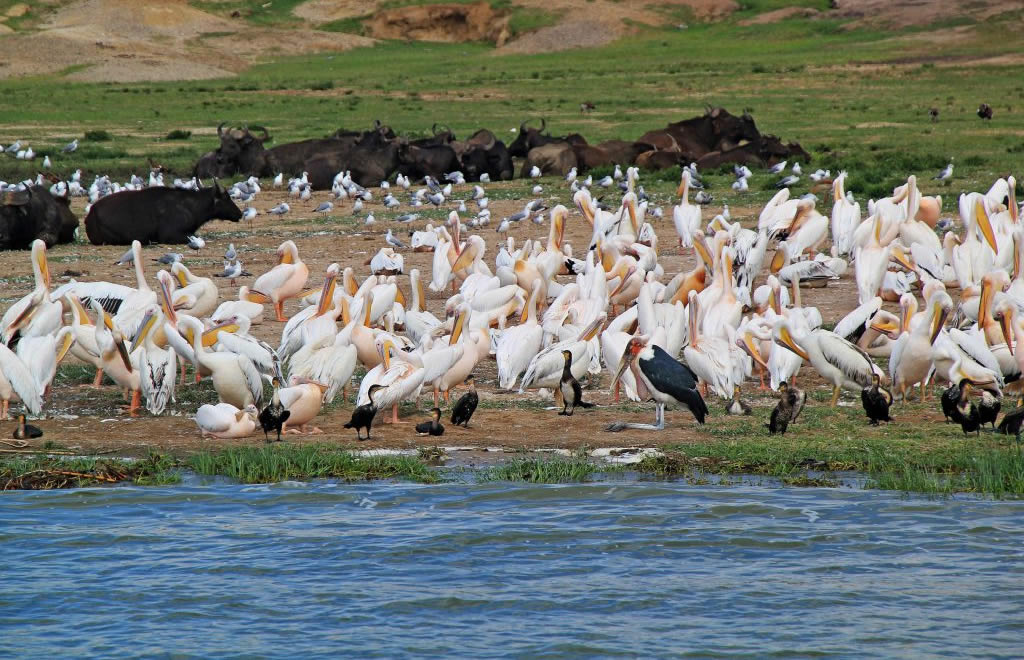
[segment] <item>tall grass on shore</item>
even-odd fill
[[[237,447],[195,454],[185,460],[185,465],[199,474],[224,476],[246,483],[267,483],[295,479],[336,478],[348,480],[403,479],[427,483],[439,482],[439,477],[427,464],[415,457],[390,455],[378,456],[359,456],[350,452],[322,445]]]
[[[132,461],[110,458],[96,458],[88,457],[64,458],[44,455],[0,460],[0,490],[34,490],[72,488],[130,482],[140,485],[163,485],[177,483],[182,479],[175,469],[175,460],[165,455],[152,453],[144,460]]]

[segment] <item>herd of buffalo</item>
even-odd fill
[[[427,176],[440,180],[448,173],[460,170],[467,181],[508,180],[515,177],[513,158],[524,159],[519,175],[525,177],[535,166],[545,175],[564,175],[574,168],[579,172],[616,164],[655,170],[695,162],[700,169],[713,169],[727,163],[766,166],[782,160],[811,160],[798,143],[784,143],[777,137],[760,133],[748,112],[736,117],[723,108],[707,108],[705,114],[642,134],[637,141],[609,140],[593,146],[577,133],[558,137],[548,134],[544,120],[538,128],[522,124],[514,141],[507,145],[488,129],[480,129],[467,139],[459,141],[450,129],[434,125],[431,138],[411,139],[397,136],[391,128],[378,122],[368,131],[337,131],[328,137],[266,147],[271,138],[266,128],[218,126],[219,147],[200,158],[191,172],[197,180],[214,178],[214,187],[196,190],[169,188],[124,191],[94,201],[85,225],[91,243],[127,244],[136,239],[145,242],[180,243],[206,221],[216,218],[238,221],[242,212],[215,180],[240,176],[300,175],[305,172],[311,189],[330,189],[338,172],[349,170],[352,180],[363,186],[374,186],[400,172],[416,181]],[[6,190],[0,200],[0,249],[26,249],[37,237],[50,245],[73,241],[78,224],[67,200],[38,183]]]

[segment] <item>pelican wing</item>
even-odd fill
[[[237,355],[238,365],[247,382],[247,387],[253,398],[255,404],[258,408],[262,402],[263,396],[263,381],[259,371],[250,358],[244,355]]]
[[[234,415],[218,405],[205,404],[198,409],[194,418],[198,426],[203,430],[210,433],[216,433],[225,432],[230,429],[235,418]]]
[[[859,337],[863,332],[867,323],[878,311],[881,307],[882,303],[882,299],[876,296],[853,310],[837,323],[834,329],[835,334],[844,339],[850,340],[851,336]]]
[[[276,352],[267,343],[251,337],[244,337],[228,332],[220,332],[217,337],[219,348],[249,358],[256,367],[263,373],[279,373],[279,368]]]
[[[874,371],[874,365],[867,353],[854,344],[830,331],[820,330],[815,330],[821,352],[827,362],[842,372],[846,377],[864,387],[871,385],[871,375]]]
[[[161,415],[174,391],[176,372],[176,353],[172,350],[165,350],[161,349],[149,350],[143,347],[139,362],[141,366],[141,392],[146,401],[147,410],[154,415]]]
[[[297,264],[278,264],[269,271],[258,277],[253,285],[253,290],[269,295],[281,287],[296,273]]]
[[[41,412],[43,404],[41,394],[35,380],[27,367],[18,356],[5,345],[0,344],[0,369],[28,410],[32,415],[37,415]]]

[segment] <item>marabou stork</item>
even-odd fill
[[[656,404],[656,419],[654,425],[618,422],[610,425],[606,430],[616,432],[626,429],[663,430],[665,426],[664,413],[666,404],[676,402],[686,406],[692,412],[698,423],[703,424],[708,411],[706,404],[697,389],[697,377],[688,366],[674,359],[658,345],[648,345],[648,336],[633,336],[629,341],[612,384],[613,390],[628,367],[636,379],[638,393],[641,400],[654,400]]]

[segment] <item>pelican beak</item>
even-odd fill
[[[455,345],[459,340],[464,329],[465,319],[466,314],[464,310],[458,312],[453,323],[453,330],[450,338],[449,345]]]
[[[336,272],[328,271],[321,293],[316,315],[317,317],[322,316],[334,306],[334,294],[337,282],[337,276]]]
[[[769,270],[771,274],[776,275],[781,270],[785,263],[786,259],[786,250],[783,248],[777,248],[769,265]]]
[[[49,272],[45,246],[39,250],[36,256],[37,262],[45,284],[46,289],[49,290],[51,286],[51,277]]]
[[[75,336],[71,333],[66,333],[63,342],[58,349],[56,361],[58,365],[64,358],[71,347],[75,342]]]
[[[395,301],[399,304],[405,309],[407,306],[407,301],[405,297],[400,288],[396,286],[396,294]]]
[[[161,294],[161,305],[163,309],[163,313],[172,324],[176,324],[177,316],[174,310],[171,293],[164,278],[159,276],[158,278]]]
[[[184,268],[176,263],[175,265],[179,267],[173,268],[173,275],[177,278],[180,287],[184,287],[188,285],[188,280],[185,273]]]
[[[892,245],[891,255],[894,260],[909,271],[913,271],[916,270],[916,265],[912,259],[900,245]]]
[[[625,286],[627,281],[636,273],[637,268],[634,266],[630,266],[620,281],[615,290],[610,293],[609,296],[614,296],[618,294]]]
[[[133,371],[133,367],[131,363],[129,354],[122,338],[118,338],[116,345],[117,350],[128,373]]]
[[[75,309],[78,317],[78,323],[82,325],[86,325],[90,326],[94,325],[92,320],[89,316],[80,299],[75,295],[72,294],[65,297]]]
[[[606,315],[601,315],[591,323],[591,324],[583,334],[583,341],[590,341],[597,335],[603,324],[606,319]]]
[[[222,332],[233,333],[238,331],[239,327],[237,324],[228,321],[221,324],[216,325],[202,333],[202,345],[207,348],[211,347],[217,343],[217,335]]]
[[[1013,355],[1014,351],[1012,322],[1011,315],[1006,313],[1000,314],[999,322],[1003,336],[1010,354]]]
[[[752,334],[748,331],[740,338],[736,340],[737,345],[751,356],[752,359],[763,368],[767,369],[768,365],[760,354],[757,344]]]
[[[156,317],[152,311],[148,311],[145,315],[137,330],[135,335],[131,340],[131,342],[133,349],[138,347],[148,334],[155,323]]]
[[[998,248],[989,216],[986,211],[983,202],[979,199],[976,203],[975,212],[976,210],[976,219],[979,227],[985,240],[992,249],[995,254],[998,254]]]
[[[386,371],[387,370],[390,369],[390,351],[393,345],[390,341],[386,341],[381,344],[379,351]]]
[[[783,327],[780,331],[776,341],[779,345],[790,350],[805,360],[809,362],[809,355],[799,346],[796,343],[787,327]]]
[[[930,343],[934,344],[935,340],[943,328],[950,312],[948,307],[941,305],[937,305],[933,314],[932,325],[930,336]],[[1005,338],[1007,336],[1007,345],[1012,355],[1012,344],[1007,333],[1010,331],[1008,319],[1004,316],[1003,330]]]
[[[1008,177],[1009,188],[1008,197],[1008,211],[1009,211],[1012,223],[1017,224],[1019,217],[1019,210],[1017,205],[1015,192],[1016,182],[1015,178],[1011,176],[1012,177]]]
[[[1022,239],[1021,235],[1015,232],[1012,246],[1013,248],[1013,264],[1012,268],[1011,279],[1014,280],[1019,277],[1021,270],[1021,265],[1020,261],[1021,253],[1021,245]]]
[[[286,248],[287,247],[283,247],[278,249],[279,260],[279,264],[293,264],[295,260],[291,250]]]
[[[627,209],[630,217],[631,225],[635,234],[637,230],[639,225],[637,219],[637,212],[636,201],[635,197],[631,197],[627,202]]]
[[[350,306],[349,302],[347,298],[342,297],[340,302],[341,306],[341,310],[342,322],[343,327],[348,325],[351,321],[351,315]]]
[[[702,234],[698,234],[695,238],[694,243],[695,250],[704,264],[706,270],[713,270],[713,259],[709,248]]]
[[[880,318],[877,314],[870,324],[870,328],[878,332],[887,336],[891,339],[895,339],[900,334],[900,325],[892,323],[888,318]]]
[[[478,250],[476,243],[470,242],[464,250],[461,253],[452,266],[452,271],[453,273],[464,270],[474,262],[476,258]]]

